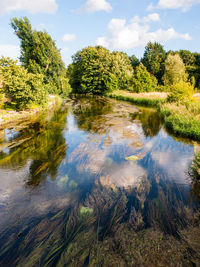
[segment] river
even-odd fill
[[[46,113],[39,117],[37,121],[22,124],[10,129],[6,129],[1,133],[0,146],[0,266],[148,266],[199,266],[200,260],[200,227],[199,190],[188,175],[195,150],[199,150],[199,145],[187,139],[178,138],[167,132],[159,115],[155,109],[140,107],[125,102],[99,97],[76,98],[62,108]]]

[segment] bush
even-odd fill
[[[139,63],[141,64],[137,67],[132,79],[132,88],[129,88],[130,91],[133,91],[138,93],[143,92],[151,92],[156,90],[157,88],[157,79],[153,75],[148,72],[145,66],[141,63]]]
[[[193,97],[194,91],[194,89],[192,85],[188,82],[180,82],[172,86],[171,87],[171,92],[167,99],[168,102],[175,102],[179,101],[180,102],[184,102],[191,101]]]
[[[47,92],[46,87],[43,83],[43,75],[39,74],[35,74],[29,73],[27,71],[23,66],[17,65],[17,61],[14,61],[8,58],[3,57],[0,61],[0,73],[3,77],[3,91],[6,97],[10,99],[11,101],[16,103],[16,108],[20,109],[27,108],[31,104],[37,104],[42,105],[46,102],[47,98]]]

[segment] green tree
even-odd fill
[[[193,53],[188,50],[179,50],[179,52],[178,52],[182,59],[185,65],[186,66],[190,66],[195,65],[195,58],[194,53]]]
[[[171,55],[173,54],[168,54],[167,58],[165,62],[165,72],[163,78],[164,84],[168,86],[181,82],[186,82],[187,80],[187,75],[185,70],[185,66],[179,54]]]
[[[136,66],[136,70],[133,76],[132,81],[132,89],[129,90],[139,93],[142,92],[148,92],[155,91],[157,87],[157,82],[158,84],[156,77],[151,74],[147,71],[146,67],[145,67],[141,62],[137,68]]]
[[[127,54],[123,52],[118,52],[116,51],[111,54],[112,56],[112,71],[118,79],[118,88],[121,89],[129,89],[130,87],[130,83],[133,73],[133,68],[132,68],[130,60]]]
[[[107,91],[110,91],[118,87],[118,80],[112,69],[112,56],[108,50],[100,46],[95,47],[88,47],[81,50],[76,53],[73,57],[73,62],[68,69],[68,73],[70,73],[70,83],[75,93],[103,94]]]
[[[36,74],[42,74],[44,77],[44,83],[48,85],[48,89],[49,93],[54,93],[61,94],[65,93],[65,89],[62,82],[66,75],[65,67],[61,57],[60,50],[57,49],[55,42],[47,32],[37,31],[32,29],[30,22],[27,17],[18,19],[14,17],[11,22],[11,25],[19,39],[21,40],[21,53],[20,60],[23,66],[30,72]]]
[[[164,62],[166,58],[166,53],[162,45],[156,42],[155,43],[149,42],[145,48],[144,56],[143,57],[141,61],[150,73],[154,75],[158,80],[160,84],[162,81],[162,77],[164,73]]]
[[[134,55],[133,55],[129,57],[130,61],[131,64],[134,69],[138,66],[140,62],[138,58]]]
[[[3,78],[3,91],[8,98],[15,103],[16,108],[25,108],[34,103],[40,105],[45,103],[47,98],[47,93],[46,88],[43,82],[43,74],[37,74],[29,73],[23,66],[17,65],[17,61],[14,61],[8,58],[0,58],[0,74]]]

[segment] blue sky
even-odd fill
[[[74,1],[66,0],[0,0],[0,55],[9,56],[13,58],[19,57],[20,50],[19,47],[20,43],[18,39],[14,34],[10,24],[11,18],[27,16],[30,20],[33,27],[39,30],[46,29],[56,42],[58,48],[60,48],[65,64],[68,65],[71,61],[71,56],[78,50],[90,45],[103,45],[112,51],[115,50],[125,51],[130,55],[134,54],[141,59],[144,51],[144,48],[148,41],[157,41],[164,45],[165,50],[171,50],[187,49],[191,51],[200,52],[200,0],[154,0],[150,1],[118,0],[78,0]]]

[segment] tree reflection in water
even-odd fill
[[[1,168],[6,168],[10,169],[21,168],[26,165],[29,160],[31,160],[30,171],[30,177],[27,182],[27,185],[36,186],[38,185],[49,175],[51,179],[55,179],[57,174],[57,170],[60,164],[65,157],[67,147],[65,139],[63,135],[63,131],[66,126],[67,109],[66,109],[56,111],[52,114],[50,114],[50,118],[43,116],[40,117],[38,122],[31,124],[27,127],[21,130],[10,138],[8,146],[9,150],[5,152],[3,151],[0,152],[0,164]]]

